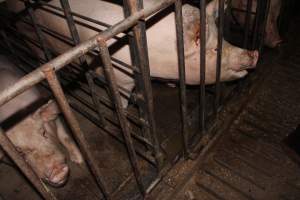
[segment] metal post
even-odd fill
[[[139,170],[137,157],[133,144],[132,137],[131,137],[129,124],[126,117],[123,109],[120,95],[118,89],[117,85],[117,81],[114,73],[107,45],[106,46],[105,40],[100,39],[99,37],[98,42],[100,51],[100,55],[103,63],[105,75],[106,78],[111,92],[111,96],[112,100],[114,103],[116,111],[122,131],[128,152],[130,161],[133,168],[134,174],[139,188],[141,193],[145,196],[145,189],[143,184],[140,170]]]
[[[257,0],[257,6],[256,11],[255,24],[253,32],[252,49],[253,51],[257,46],[257,41],[259,33],[259,28],[260,24],[259,23],[262,18],[264,12],[262,4],[263,1],[261,0]]]
[[[179,80],[180,86],[179,90],[180,94],[180,99],[181,121],[181,131],[183,144],[184,154],[186,157],[190,157],[190,152],[188,146],[188,142],[189,136],[188,138],[187,123],[187,110],[186,89],[186,84],[185,65],[184,48],[183,29],[182,8],[182,0],[177,0],[175,3],[175,13],[176,19],[175,17],[176,27],[177,44],[178,60],[178,64]]]
[[[102,110],[101,109],[99,99],[97,97],[96,89],[93,77],[94,76],[90,73],[92,72],[86,72],[86,79],[87,79],[91,94],[93,102],[96,107],[97,113],[99,118],[99,122],[101,125],[101,127],[104,127],[105,125],[105,121]]]
[[[154,117],[154,110],[152,89],[150,77],[150,72],[148,56],[147,47],[145,22],[140,20],[137,25],[133,27],[133,37],[130,41],[131,54],[133,58],[133,64],[139,68],[140,73],[134,73],[135,77],[135,85],[137,90],[138,96],[143,97],[143,98],[138,99],[139,109],[140,115],[149,123],[149,127],[143,127],[143,131],[148,138],[149,136],[152,140],[154,148],[154,153],[157,163],[159,172],[161,170],[163,163],[163,156],[157,135],[155,122]],[[126,16],[132,15],[142,9],[143,9],[143,5],[141,0],[123,0],[125,12]]]
[[[246,50],[248,48],[249,34],[249,29],[251,17],[252,7],[252,0],[247,0],[247,7],[245,19],[244,34],[244,43],[243,45]]]
[[[0,129],[0,145],[3,149],[12,159],[23,173],[34,186],[42,196],[45,200],[56,200],[56,198],[46,186],[42,181],[35,173],[32,169],[16,149],[12,143],[1,128]]]
[[[221,87],[220,79],[221,75],[221,70],[222,56],[223,38],[224,19],[224,0],[219,0],[219,11],[218,30],[218,42],[217,53],[216,78],[215,94],[215,98],[214,111],[217,116],[219,105],[220,105]]]
[[[49,50],[46,45],[46,41],[43,32],[39,26],[37,22],[36,15],[35,17],[34,11],[31,4],[28,0],[27,0],[24,2],[31,20],[36,34],[40,43],[46,59],[48,61],[52,59],[52,56]]]
[[[206,16],[206,0],[201,0],[200,3],[200,26],[201,24],[200,33],[200,42],[201,46],[200,47],[200,128],[202,133],[204,133],[206,129],[205,120],[205,113],[206,115],[205,108],[205,83],[206,63]]]
[[[259,49],[259,53],[261,54],[263,49],[265,38],[266,27],[268,18],[269,15],[268,15],[270,7],[270,0],[266,0],[266,6],[263,24],[260,32],[261,38],[260,37]]]
[[[71,109],[71,108],[65,96],[62,88],[56,76],[54,68],[48,65],[48,67],[43,70],[43,72],[55,97],[73,133],[77,142],[79,144],[81,151],[85,157],[94,175],[95,175],[96,181],[98,185],[102,191],[104,196],[106,199],[110,199],[110,197],[107,191],[107,188],[104,183],[102,179],[102,177],[104,177],[101,172],[99,167],[98,167],[95,159],[91,152],[89,145],[84,136],[82,132],[79,124]]]

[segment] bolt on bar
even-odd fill
[[[143,184],[140,170],[138,166],[138,162],[136,153],[133,144],[132,138],[130,132],[130,127],[129,125],[123,109],[121,99],[116,82],[116,78],[113,69],[108,48],[106,44],[105,40],[101,40],[99,37],[98,41],[100,52],[100,56],[102,60],[104,69],[105,76],[108,81],[109,86],[111,93],[112,102],[114,102],[116,111],[122,131],[128,152],[131,163],[137,183],[141,193],[145,196],[145,189]]]
[[[189,136],[188,138],[187,123],[187,109],[186,88],[186,83],[185,66],[184,45],[183,32],[183,28],[182,7],[182,0],[176,0],[175,5],[175,11],[176,33],[177,41],[178,63],[179,83],[180,85],[179,90],[180,96],[180,100],[181,122],[181,130],[184,153],[185,158],[186,157],[190,157],[190,151],[188,147],[188,142]]]
[[[200,129],[202,133],[205,133],[206,128],[205,121],[205,113],[206,115],[205,108],[205,83],[206,63],[206,25],[205,27],[206,21],[206,0],[201,0],[200,3],[200,28],[201,26],[200,33],[200,45],[201,43],[200,50]]]
[[[45,200],[55,200],[57,199],[52,193],[46,186],[39,177],[35,174],[33,170],[28,164],[25,160],[16,149],[15,147],[10,140],[6,135],[2,129],[1,127],[0,129],[0,144],[3,149],[15,163],[23,173],[30,181],[35,187],[41,195]]]
[[[135,80],[135,84],[137,91],[138,97],[140,93],[144,97],[142,101],[138,101],[140,115],[144,119],[149,122],[149,127],[142,126],[142,131],[149,140],[151,138],[154,148],[154,155],[156,159],[159,172],[162,167],[163,163],[163,155],[161,151],[160,146],[158,139],[154,117],[154,110],[152,89],[150,77],[149,59],[148,54],[148,50],[146,36],[146,29],[145,22],[141,21],[142,17],[138,22],[136,26],[133,27],[133,38],[130,38],[130,43],[131,55],[134,56],[133,61],[134,65],[139,69],[140,73],[134,72]],[[142,0],[124,0],[123,2],[126,16],[132,15],[142,9],[143,9],[143,4]]]
[[[216,78],[215,94],[214,111],[217,116],[219,105],[220,105],[221,87],[220,79],[221,75],[221,70],[222,56],[223,38],[224,20],[224,0],[219,0],[218,15],[219,13],[218,26],[218,42],[217,51]]]
[[[47,61],[51,60],[52,56],[49,50],[46,45],[46,43],[43,32],[39,26],[37,22],[37,20],[32,7],[30,2],[28,1],[30,0],[25,0],[24,3],[28,11],[28,13],[32,22],[34,29],[40,43],[46,59]]]
[[[249,29],[251,17],[252,7],[252,0],[247,0],[247,4],[245,20],[244,35],[244,43],[243,45],[246,50],[248,48],[249,34],[249,30],[251,29]]]
[[[43,72],[54,95],[72,131],[79,146],[89,165],[90,166],[93,173],[94,174],[98,185],[102,191],[104,196],[106,199],[110,199],[107,189],[102,179],[103,176],[100,170],[95,161],[94,157],[91,152],[90,149],[89,145],[84,136],[82,132],[79,124],[71,109],[71,108],[65,96],[62,88],[59,82],[55,73],[55,69],[50,67],[48,68],[43,70]]]

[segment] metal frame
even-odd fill
[[[94,176],[98,185],[106,199],[112,199],[111,195],[102,179],[102,173],[94,161],[92,153],[76,118],[72,111],[71,106],[76,110],[80,108],[69,104],[56,73],[76,59],[80,60],[81,64],[86,65],[85,54],[99,54],[103,62],[105,75],[105,80],[95,76],[91,71],[86,74],[88,90],[91,94],[93,102],[96,106],[95,110],[99,118],[94,120],[103,128],[108,129],[107,118],[103,115],[99,102],[106,104],[115,109],[123,138],[116,138],[125,143],[135,178],[141,194],[145,197],[159,181],[163,175],[164,155],[157,137],[153,108],[153,98],[151,86],[145,23],[145,18],[174,4],[175,14],[178,61],[180,109],[181,113],[181,128],[183,149],[185,158],[189,158],[194,150],[190,148],[191,139],[187,129],[187,104],[185,74],[185,66],[182,13],[182,0],[166,0],[159,2],[148,8],[143,8],[142,0],[123,0],[124,11],[127,18],[112,26],[106,24],[71,11],[68,0],[60,0],[62,8],[56,7],[41,1],[32,2],[28,0],[20,0],[26,2],[27,10],[31,18],[31,22],[22,20],[28,24],[33,25],[39,40],[37,45],[45,52],[46,63],[25,76],[4,91],[0,93],[0,107],[33,86],[46,80],[65,117]],[[200,52],[200,111],[200,135],[207,133],[208,126],[206,122],[206,88],[205,84],[206,58],[206,25],[206,4],[206,0],[200,0],[201,9],[200,16],[201,27],[200,34],[201,47]],[[113,62],[117,63],[132,70],[137,89],[133,96],[139,110],[138,118],[124,110],[121,103],[121,96],[125,91],[117,84],[113,68]],[[45,199],[55,199],[14,148],[12,144],[0,127],[0,144],[38,190]],[[65,37],[38,24],[33,12],[39,5],[44,5],[41,9],[66,19],[72,38]],[[120,33],[128,33],[130,40],[130,47],[133,66],[129,66],[110,56],[106,42]],[[214,105],[215,116],[221,104],[221,85],[220,81],[221,71],[223,27],[224,21],[224,0],[219,0],[219,23],[216,74],[216,81]],[[139,167],[137,153],[157,167],[158,177],[148,188],[144,185],[142,174]],[[44,39],[45,33],[58,38],[75,47],[52,59],[53,52],[47,46]],[[87,41],[81,43],[76,27],[76,23],[101,32]],[[104,83],[110,90],[111,103],[104,97],[96,95],[94,79]],[[99,30],[73,18],[74,16],[108,28],[105,30]],[[129,121],[133,121],[142,127],[142,136],[132,133]],[[134,140],[139,141],[146,146],[147,151],[153,152],[154,157],[134,146]],[[72,65],[73,69],[80,73],[80,67]],[[247,18],[251,14],[248,9]]]

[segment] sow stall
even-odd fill
[[[28,74],[0,94],[0,105],[3,105],[32,86],[40,83],[51,91],[59,105],[78,145],[83,154],[91,172],[105,199],[113,199],[119,188],[126,187],[127,181],[123,182],[113,191],[108,189],[102,170],[88,141],[74,112],[79,113],[99,128],[99,132],[110,135],[125,146],[129,161],[134,175],[138,191],[145,198],[180,158],[189,159],[195,158],[203,148],[214,138],[216,131],[216,120],[225,103],[242,87],[243,81],[232,83],[220,83],[220,75],[225,4],[224,0],[219,0],[218,39],[216,74],[216,84],[209,86],[205,86],[205,65],[206,61],[205,48],[201,48],[200,61],[200,72],[201,82],[199,87],[190,87],[185,84],[185,67],[182,16],[182,0],[167,0],[159,1],[151,7],[144,8],[141,0],[125,0],[121,2],[115,2],[123,5],[126,18],[113,26],[72,11],[69,4],[68,0],[61,0],[61,7],[52,6],[46,1],[23,1],[26,9],[19,13],[9,14],[3,11],[5,17],[1,18],[3,26],[1,30],[1,46],[7,48],[19,63],[25,63],[27,67],[23,69]],[[146,23],[149,17],[153,17],[169,9],[174,9],[175,13],[179,75],[178,88],[170,88],[156,81],[151,83],[147,47]],[[250,12],[251,1],[248,1],[248,10],[239,12],[246,12],[246,23],[244,32],[243,43],[245,48],[262,50],[269,1],[261,1],[255,14]],[[55,195],[36,175],[21,156],[1,128],[0,141],[1,147],[15,163],[41,195],[45,199],[56,199]],[[128,34],[131,52],[133,60],[131,66],[110,56],[107,41],[121,33]],[[67,21],[71,38],[67,37],[38,23],[34,12],[37,8],[63,18]],[[120,65],[129,69],[135,82],[135,89],[133,93],[118,85],[113,70]],[[53,37],[75,47],[60,55],[47,46],[45,39],[45,35]],[[105,77],[100,77],[89,68],[85,59],[86,54],[100,57],[102,61]],[[168,100],[177,99],[174,106],[163,116],[164,104],[154,103],[153,94],[162,96],[165,91],[171,94]],[[37,38],[33,39],[17,32],[13,24],[21,21],[34,27]],[[97,35],[84,42],[80,41],[76,25],[84,26],[97,31]],[[28,44],[34,45],[42,50],[44,55],[38,58],[27,51]],[[206,36],[205,26],[201,26],[200,41],[201,45],[205,46]],[[249,26],[250,14],[255,15],[257,20],[252,30]],[[121,97],[129,100],[130,104],[127,109],[122,106]],[[206,8],[207,1],[202,0],[193,4],[199,4],[200,8]],[[206,12],[201,9],[201,24],[205,24]],[[170,119],[167,124],[160,122],[169,116]],[[99,25],[107,28],[101,30],[91,24]],[[146,169],[141,170],[141,165],[146,165]],[[263,23],[258,23],[258,19],[262,19]],[[73,62],[78,58],[80,62]],[[40,67],[38,63],[43,63]]]

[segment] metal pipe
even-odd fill
[[[133,143],[129,129],[130,129],[129,125],[123,110],[121,99],[116,82],[116,80],[111,61],[109,52],[105,40],[101,40],[99,37],[98,42],[98,43],[100,51],[100,56],[102,60],[103,64],[104,70],[105,75],[108,82],[111,93],[112,102],[114,102],[116,111],[123,134],[123,135],[126,145],[128,151],[129,157],[133,170],[140,192],[144,195],[145,195],[145,189],[143,184],[140,170],[138,166],[138,162],[136,153],[134,148]]]
[[[49,50],[46,45],[46,41],[44,37],[43,32],[39,26],[38,25],[37,20],[32,7],[31,8],[31,3],[27,0],[23,2],[24,3],[28,11],[28,13],[32,22],[33,26],[34,29],[40,43],[46,59],[48,61],[52,59],[52,56]]]
[[[263,24],[260,32],[261,35],[259,47],[259,53],[261,54],[263,49],[265,38],[266,27],[268,18],[269,15],[268,15],[270,7],[270,0],[266,0],[266,8],[264,18]]]
[[[204,133],[206,129],[205,120],[205,99],[205,83],[206,63],[206,0],[201,0],[200,3],[200,29],[200,45],[201,43],[200,50],[200,112],[200,128],[202,133]]]
[[[110,199],[110,197],[107,191],[107,188],[104,183],[102,179],[102,177],[104,177],[101,172],[99,167],[98,167],[95,159],[90,150],[89,144],[88,143],[82,132],[79,124],[71,109],[71,108],[65,96],[62,88],[59,82],[55,73],[55,69],[50,67],[44,69],[43,72],[54,95],[72,131],[75,137],[75,138],[79,145],[81,151],[85,157],[87,161],[88,165],[89,165],[98,185],[102,191],[104,196],[106,199]]]
[[[42,71],[48,68],[52,68],[56,71],[62,68],[73,60],[85,54],[89,51],[93,49],[97,46],[97,40],[99,37],[105,40],[107,40],[116,35],[126,30],[131,27],[137,23],[139,19],[147,17],[156,12],[167,7],[172,4],[176,0],[167,0],[160,2],[156,3],[152,6],[143,9],[133,14],[129,17],[125,19],[113,26],[100,33],[86,41],[67,51],[63,54],[53,59],[49,62],[41,66],[37,69],[23,77],[18,81],[11,86],[0,93],[0,106],[7,102],[16,96],[43,80],[46,77]]]
[[[133,37],[130,41],[131,48],[131,52],[134,57],[133,61],[135,66],[139,67],[140,73],[134,73],[135,77],[135,84],[137,91],[137,93],[143,96],[143,101],[138,101],[140,114],[147,122],[148,120],[149,127],[142,127],[142,131],[147,138],[151,138],[154,148],[154,154],[157,161],[158,169],[160,171],[162,167],[163,163],[163,155],[161,151],[160,146],[158,139],[154,117],[154,110],[152,89],[150,77],[150,72],[147,42],[146,37],[146,27],[144,22],[139,21],[137,25],[133,27]],[[129,16],[130,14],[132,15],[142,9],[143,5],[141,0],[124,0],[125,11],[125,15]]]
[[[255,24],[253,32],[252,49],[253,50],[254,50],[257,44],[257,41],[259,33],[259,25],[260,25],[259,23],[262,18],[262,15],[264,12],[262,4],[263,1],[261,0],[257,0],[256,15],[255,20]]]
[[[219,5],[218,10],[219,14],[218,27],[218,40],[217,53],[216,72],[216,79],[215,94],[214,111],[217,116],[219,106],[220,106],[221,87],[220,79],[221,75],[222,54],[223,40],[224,19],[224,0],[219,0]]]
[[[251,17],[252,7],[252,0],[247,0],[247,7],[245,19],[244,34],[244,43],[243,45],[246,50],[248,48],[249,34],[249,29]]]
[[[42,181],[35,173],[32,169],[20,154],[16,149],[15,147],[9,139],[4,132],[0,126],[0,145],[3,149],[15,163],[22,172],[35,187],[41,195],[45,200],[55,200],[57,199]]]
[[[182,0],[177,0],[175,3],[175,13],[176,31],[177,43],[178,63],[179,83],[180,85],[179,90],[180,96],[180,100],[181,122],[181,130],[182,138],[184,153],[185,157],[189,158],[190,154],[190,153],[188,145],[188,141],[189,137],[187,129],[187,109],[186,88],[186,83],[185,66],[184,45],[183,32],[183,28],[182,7]]]

